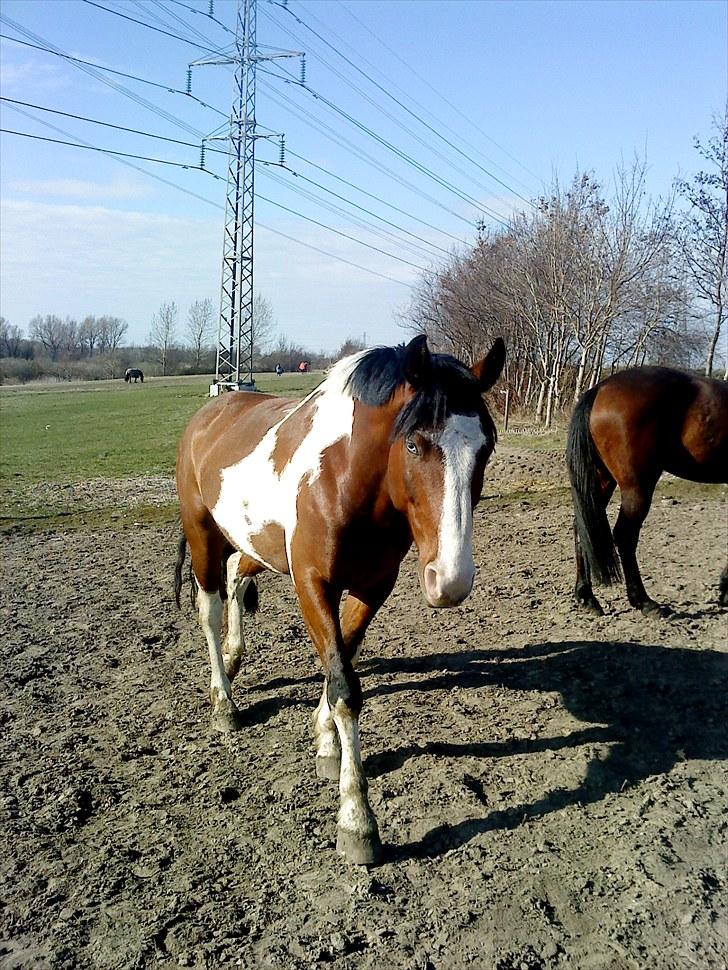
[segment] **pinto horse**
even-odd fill
[[[616,373],[585,393],[574,409],[569,430],[566,455],[575,513],[576,580],[575,595],[579,603],[601,615],[603,611],[592,590],[592,579],[607,585],[620,579],[623,570],[629,604],[646,613],[665,614],[670,611],[654,602],[645,591],[636,557],[640,529],[648,513],[656,484],[663,471],[698,483],[728,483],[728,384],[721,381],[693,376],[678,370],[659,367],[642,367]],[[618,484],[622,501],[612,536],[606,514],[607,504]],[[720,603],[728,606],[728,565],[720,578]]]
[[[231,696],[231,681],[239,667],[242,648],[241,609],[252,577],[266,569],[291,576],[309,635],[323,666],[326,683],[313,719],[317,775],[340,782],[337,850],[356,864],[374,864],[382,855],[378,827],[369,804],[360,751],[358,723],[363,694],[355,667],[365,630],[394,587],[401,562],[413,542],[417,545],[419,581],[426,601],[432,607],[453,607],[469,596],[475,573],[472,547],[473,509],[481,492],[486,463],[494,447],[496,430],[482,396],[498,379],[506,356],[503,341],[498,339],[488,355],[470,369],[451,356],[430,353],[425,336],[417,336],[405,347],[371,349],[341,360],[317,389],[300,402],[259,393],[233,392],[211,400],[192,418],[180,441],[177,460],[177,483],[183,532],[175,577],[178,603],[186,541],[189,546],[201,625],[210,651],[213,724],[223,731],[240,727],[239,712]],[[221,635],[225,583],[228,600],[228,630],[224,646]]]
[[[143,384],[144,380],[143,372],[137,368],[127,368],[125,372],[124,378],[125,382],[129,383],[133,380],[135,384],[139,379]]]

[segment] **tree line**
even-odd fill
[[[482,228],[475,245],[421,276],[403,320],[410,329],[428,334],[433,345],[471,362],[481,355],[498,335],[505,336],[509,349],[506,378],[510,398],[548,427],[557,409],[571,404],[607,370],[651,363],[700,368],[708,375],[714,374],[720,337],[724,333],[728,235],[728,123],[724,118],[709,141],[695,145],[707,167],[689,180],[678,180],[671,198],[653,201],[646,193],[646,166],[640,159],[618,169],[610,192],[590,173],[578,172],[566,186],[557,179],[529,210],[516,213],[504,228],[489,232]],[[676,206],[681,197],[687,205],[681,212]],[[728,357],[722,358],[728,379]]]
[[[213,374],[216,366],[218,320],[212,300],[205,298],[192,302],[184,320],[175,301],[163,302],[152,316],[147,342],[140,345],[125,345],[129,325],[118,316],[87,316],[81,321],[50,314],[36,316],[29,322],[27,338],[20,327],[0,316],[0,380],[21,382],[46,377],[61,379],[105,379],[121,377],[128,366],[138,366],[150,375]],[[363,342],[350,337],[334,354],[309,349],[275,332],[272,303],[260,294],[255,297],[252,325],[253,363],[256,372],[273,371],[278,364],[286,371],[296,371],[301,361],[306,361],[312,369],[324,369],[344,355],[364,348]]]

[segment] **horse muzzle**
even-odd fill
[[[438,566],[437,562],[433,561],[427,564],[421,572],[420,581],[424,595],[429,605],[434,608],[447,608],[456,606],[463,602],[472,590],[475,574],[475,567],[473,563],[456,574],[450,576]]]

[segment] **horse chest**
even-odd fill
[[[214,518],[236,547],[269,569],[284,573],[291,572],[291,542],[299,523],[298,497],[303,485],[315,481],[320,474],[325,452],[331,445],[352,433],[353,401],[338,395],[333,401],[327,394],[309,400],[268,430],[254,450],[239,462],[221,470],[220,492],[212,512]]]

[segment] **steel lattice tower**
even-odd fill
[[[192,63],[188,72],[188,93],[191,85],[191,68],[195,66],[235,64],[232,110],[227,137],[229,151],[221,278],[221,287],[215,383],[211,387],[211,395],[227,389],[253,389],[254,292],[253,283],[255,142],[259,137],[281,139],[280,164],[283,164],[283,136],[272,134],[259,135],[256,131],[255,106],[256,68],[258,61],[289,57],[302,57],[301,84],[305,76],[303,53],[286,51],[259,56],[256,43],[256,0],[238,0],[235,44],[231,54],[206,58]],[[212,135],[207,140],[219,140],[220,136]]]

